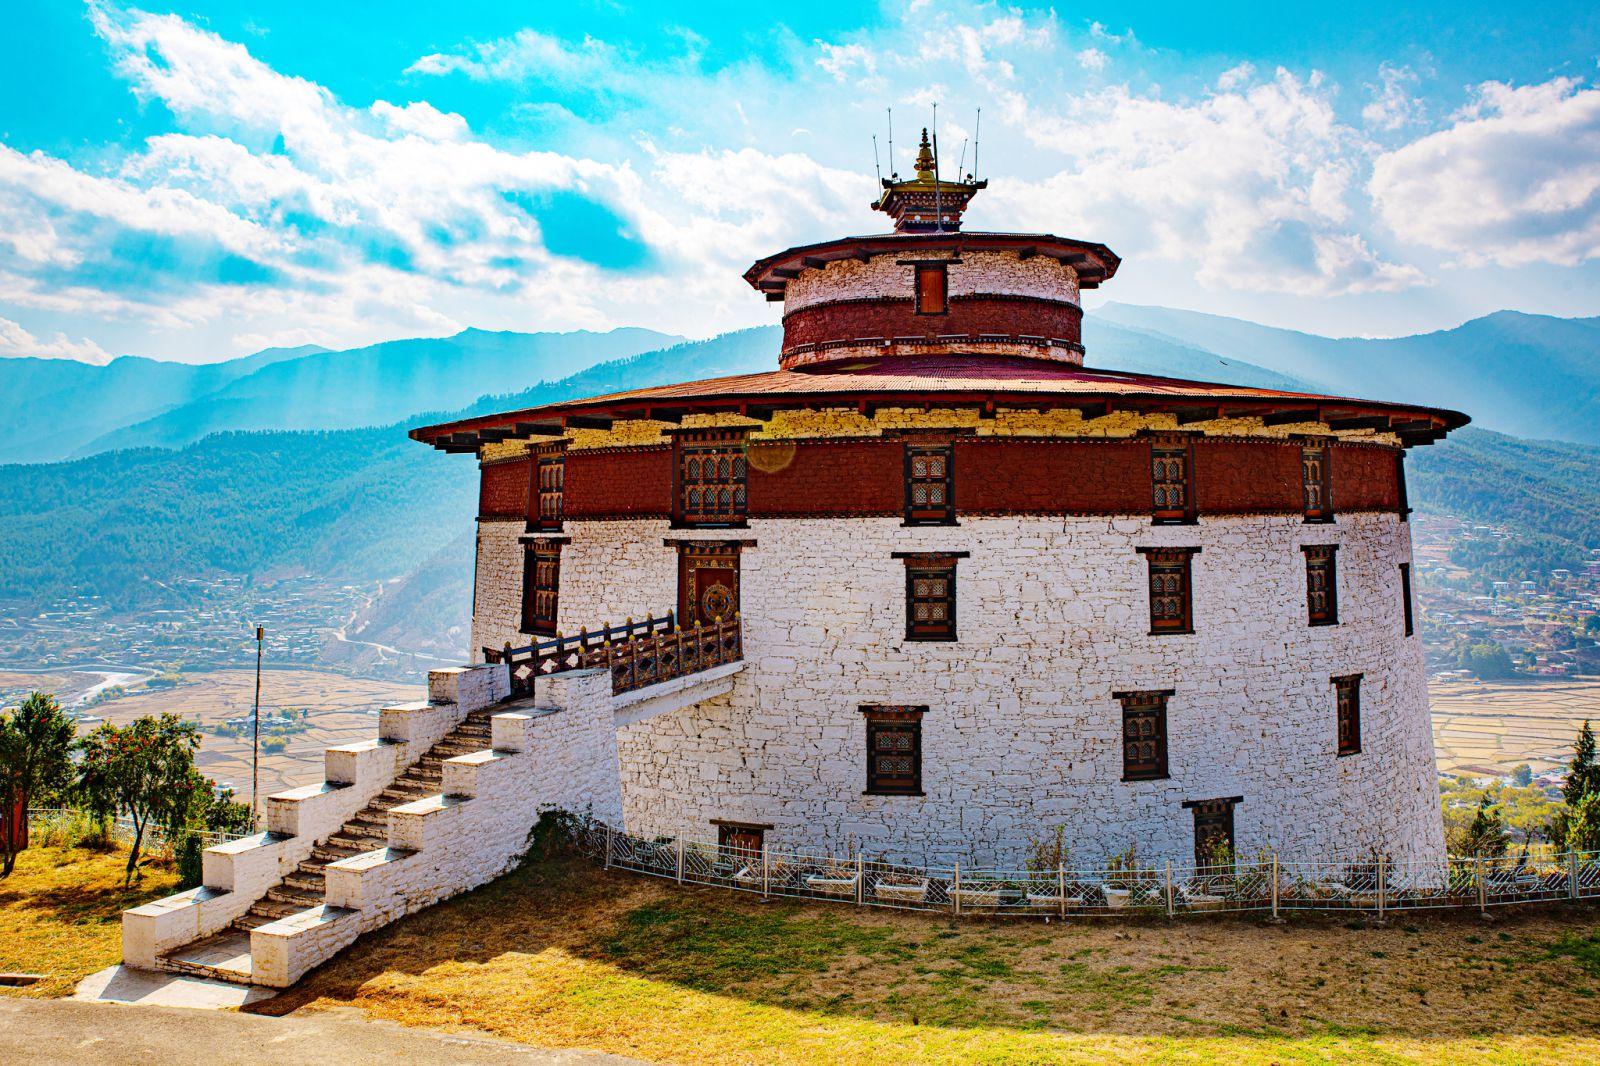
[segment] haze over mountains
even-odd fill
[[[0,600],[41,604],[78,589],[124,607],[163,602],[173,576],[301,572],[336,582],[389,580],[388,590],[351,635],[388,644],[457,652],[469,603],[476,466],[468,457],[440,455],[404,437],[413,424],[643,386],[773,369],[779,328],[762,327],[691,342],[646,330],[556,334],[498,334],[469,330],[448,339],[395,341],[347,352],[279,349],[201,368],[125,358],[103,367],[49,360],[0,360],[0,381],[21,431],[0,444],[13,465],[0,465]],[[1566,320],[1504,312],[1440,333],[1383,341],[1326,339],[1192,312],[1111,304],[1085,322],[1090,366],[1261,386],[1334,392],[1461,407],[1480,425],[1568,441],[1542,444],[1471,427],[1411,456],[1414,505],[1522,528],[1558,566],[1600,541],[1600,500],[1591,475],[1600,458],[1586,413],[1600,400],[1600,319]]]

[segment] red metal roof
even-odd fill
[[[1209,415],[1300,413],[1308,420],[1359,421],[1411,435],[1411,443],[1424,443],[1470,421],[1455,411],[1326,395],[1211,383],[1080,367],[1037,359],[957,354],[866,359],[810,369],[780,370],[636,389],[419,428],[410,433],[417,440],[464,451],[473,445],[464,438],[488,431],[490,439],[555,432],[570,419],[580,422],[628,417],[676,419],[690,412],[769,410],[800,407],[960,405],[1046,407],[1093,406],[1098,401],[1111,408],[1178,412],[1192,422]]]

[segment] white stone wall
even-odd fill
[[[478,520],[473,624],[469,661],[481,664],[483,647],[502,648],[509,642],[513,647],[525,647],[532,638],[520,631],[524,559],[524,547],[518,538],[525,533],[526,521],[520,519],[482,519]]]
[[[824,268],[806,269],[786,284],[784,305],[786,313],[830,301],[890,296],[908,298],[913,295],[913,268],[901,262],[911,258],[953,258],[953,252],[944,249],[914,256],[904,251],[872,257],[868,262],[841,260],[828,263]],[[1024,295],[1077,303],[1079,292],[1076,270],[1043,255],[1021,260],[1014,252],[964,252],[948,271],[949,295]]]
[[[1438,856],[1443,848],[1420,642],[1402,637],[1398,563],[1410,559],[1409,528],[1393,514],[1359,514],[1320,526],[1289,517],[1208,518],[1193,526],[1156,527],[1146,519],[964,518],[958,527],[906,528],[896,519],[752,521],[749,531],[687,535],[753,537],[742,558],[746,662],[729,696],[624,728],[619,742],[628,829],[707,838],[716,817],[773,823],[772,847],[844,850],[853,841],[893,859],[1005,863],[1020,861],[1029,839],[1064,825],[1075,854],[1087,862],[1137,843],[1144,854],[1190,861],[1193,819],[1181,802],[1240,795],[1235,832],[1241,851],[1271,846],[1296,857],[1380,847],[1396,860]],[[561,591],[562,629],[661,611],[676,600],[676,557],[665,521],[568,522]],[[865,739],[860,704],[928,704],[923,730],[925,798],[865,796]],[[959,643],[904,642],[904,571],[896,550],[970,550],[958,569]],[[1175,688],[1168,714],[1170,780],[1130,783],[1121,781],[1120,708],[1113,691]],[[1195,635],[1149,635],[1145,565],[1137,546],[1201,546],[1194,563]],[[1339,626],[1306,625],[1303,543],[1339,543]],[[1362,672],[1362,754],[1336,758],[1334,675]],[[479,610],[508,600],[489,589],[480,563]],[[509,620],[480,614],[475,631],[496,635]]]

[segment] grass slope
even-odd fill
[[[354,1006],[402,1024],[442,1028],[463,1026],[534,1044],[592,1048],[670,1063],[1086,1063],[1293,1062],[1568,1063],[1600,1057],[1600,914],[1593,909],[1508,915],[1491,924],[1470,916],[1405,919],[1382,929],[1316,920],[1277,926],[1245,921],[1194,921],[1178,924],[953,922],[924,916],[772,901],[557,863],[530,864],[490,885],[373,934],[285,995],[251,1009],[276,1014]]]
[[[0,995],[51,997],[69,995],[81,979],[121,960],[121,911],[173,893],[177,882],[174,871],[146,866],[143,879],[131,888],[123,888],[124,851],[98,851],[74,847],[36,847],[19,854],[16,870],[9,878],[0,879],[0,971],[44,974],[48,980],[22,988],[0,987]]]

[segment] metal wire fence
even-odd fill
[[[1100,866],[1013,870],[899,864],[870,859],[859,853],[842,857],[742,848],[662,837],[647,839],[594,823],[583,830],[580,844],[607,868],[759,894],[958,915],[1091,916],[1245,913],[1275,916],[1292,911],[1358,911],[1382,917],[1386,912],[1437,909],[1480,909],[1565,900],[1600,899],[1600,852],[1570,853],[1538,859],[1514,855],[1490,858],[1453,857],[1434,862],[1392,862],[1380,855],[1342,860],[1296,861],[1265,853],[1219,865],[1181,865],[1114,859]]]
[[[99,819],[86,811],[64,808],[31,808],[27,811],[29,843],[95,837],[103,833],[110,842],[130,846],[137,832],[131,817],[121,816],[111,819]],[[172,850],[172,845],[163,829],[149,824],[145,829],[143,846],[154,854]],[[199,836],[202,849],[239,838],[243,834],[232,834],[195,830],[182,834]]]

